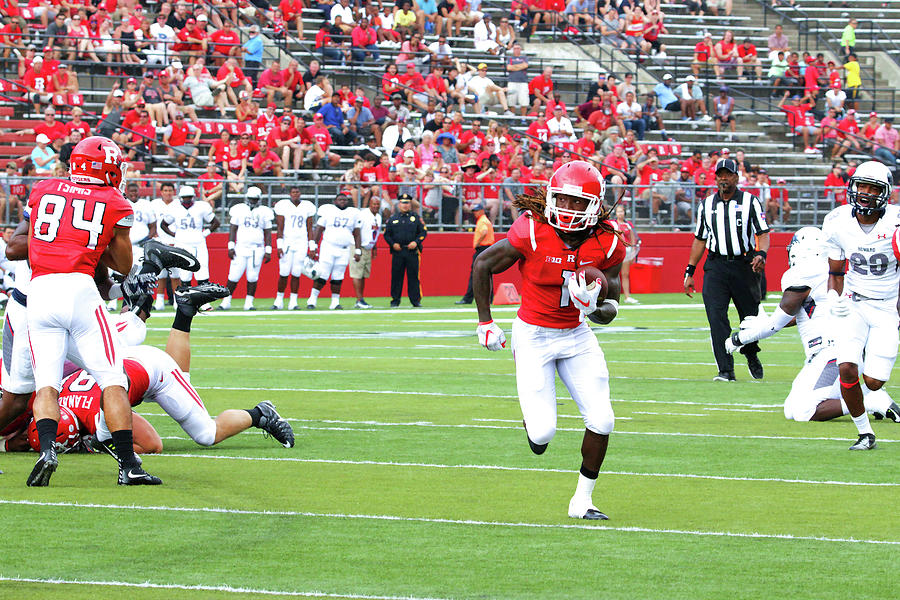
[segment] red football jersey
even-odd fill
[[[573,249],[565,244],[551,225],[533,220],[527,212],[516,220],[506,236],[509,242],[523,257],[518,264],[522,277],[522,303],[517,315],[528,324],[558,329],[575,328],[582,320],[582,314],[570,300],[567,284],[568,279],[580,266],[591,265],[602,270],[621,263],[625,256],[625,245],[616,235],[599,230],[578,247]]]
[[[79,370],[64,379],[58,400],[59,405],[70,409],[77,417],[82,427],[82,433],[96,434],[97,428],[97,420],[100,412],[102,391],[92,376],[85,371]],[[131,407],[140,404],[149,387],[149,378],[147,372],[137,361],[130,359],[124,359],[124,368],[129,380],[129,387],[128,394]]]
[[[130,228],[133,222],[133,211],[131,205],[117,188],[72,183],[62,179],[51,179],[38,182],[33,186],[28,202],[30,213],[31,238],[29,244],[29,258],[33,272],[32,277],[56,273],[83,273],[93,277],[99,260],[112,238],[116,227]]]

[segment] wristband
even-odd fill
[[[271,254],[272,252],[272,248],[270,245],[266,245],[268,246],[265,246],[265,253],[267,254]]]
[[[362,254],[362,250],[360,248],[356,248],[354,251],[355,256],[356,255],[360,255]]]
[[[696,270],[696,265],[688,264],[685,269],[685,276],[693,276]]]
[[[761,256],[765,261],[767,258],[767,254],[765,251],[759,250],[760,251],[756,251],[756,255],[759,256]]]
[[[315,241],[313,240],[309,240],[308,245],[308,250],[310,251],[314,251],[317,249],[317,245]]]
[[[829,271],[829,275],[832,276],[839,277],[843,277],[845,276],[845,272],[841,271]]]
[[[228,250],[234,250],[235,248],[235,242],[231,241],[229,241],[227,246]]]
[[[494,323],[493,319],[491,319],[491,320],[483,322],[479,322],[478,325],[480,326],[484,326],[489,325]]]
[[[739,347],[743,345],[743,344],[740,340],[739,333],[741,332],[737,331],[731,335],[731,340],[733,345],[737,347]]]
[[[204,231],[203,229],[203,237],[207,237],[213,232],[209,229],[205,229]]]
[[[122,298],[122,291],[121,284],[117,283],[113,283],[110,288],[108,294],[110,300]]]

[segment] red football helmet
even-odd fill
[[[576,231],[593,227],[598,222],[605,193],[605,183],[599,171],[586,161],[577,160],[563,164],[555,171],[550,179],[546,196],[545,216],[550,224],[555,228],[566,231]],[[587,208],[583,211],[558,208],[555,197],[560,194],[579,197],[588,201]]]
[[[124,183],[127,164],[118,145],[110,139],[100,136],[91,136],[81,141],[74,147],[70,159],[69,178],[73,183],[104,185],[121,189]]]
[[[60,419],[58,425],[56,440],[57,452],[63,453],[74,448],[80,439],[80,432],[78,420],[72,411],[66,407],[60,405]],[[27,435],[29,444],[34,451],[40,452],[40,444],[37,433],[35,420],[32,419],[27,430]]]

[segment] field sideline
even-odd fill
[[[804,359],[796,331],[786,331],[762,343],[765,380],[751,381],[742,357],[736,357],[737,383],[712,383],[715,370],[702,302],[672,294],[641,297],[641,306],[624,306],[612,326],[595,328],[609,365],[616,429],[594,496],[595,504],[612,519],[599,525],[568,519],[565,512],[577,479],[583,424],[564,387],[558,382],[560,427],[544,456],[531,455],[522,429],[511,352],[490,353],[477,346],[475,308],[455,307],[452,298],[426,298],[422,308],[327,311],[268,312],[271,300],[258,300],[255,315],[236,310],[195,319],[191,379],[212,414],[270,399],[295,428],[297,446],[286,450],[254,429],[211,448],[200,448],[153,402],[136,407],[163,436],[164,454],[144,458],[148,470],[165,480],[159,488],[118,488],[113,459],[99,455],[64,455],[49,488],[25,488],[24,481],[37,455],[0,454],[0,523],[8,538],[0,560],[0,598],[93,598],[121,594],[136,599],[270,598],[274,597],[419,599],[502,598],[895,598],[894,564],[900,553],[900,522],[893,517],[899,492],[900,424],[873,422],[880,448],[867,454],[846,451],[857,435],[850,419],[804,424],[785,421],[780,405]],[[148,343],[164,347],[171,311],[150,319]],[[497,308],[494,317],[508,334],[515,308]]]

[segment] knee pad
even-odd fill
[[[585,427],[592,432],[602,435],[610,435],[614,428],[615,418],[611,409],[587,414],[584,418]]]

